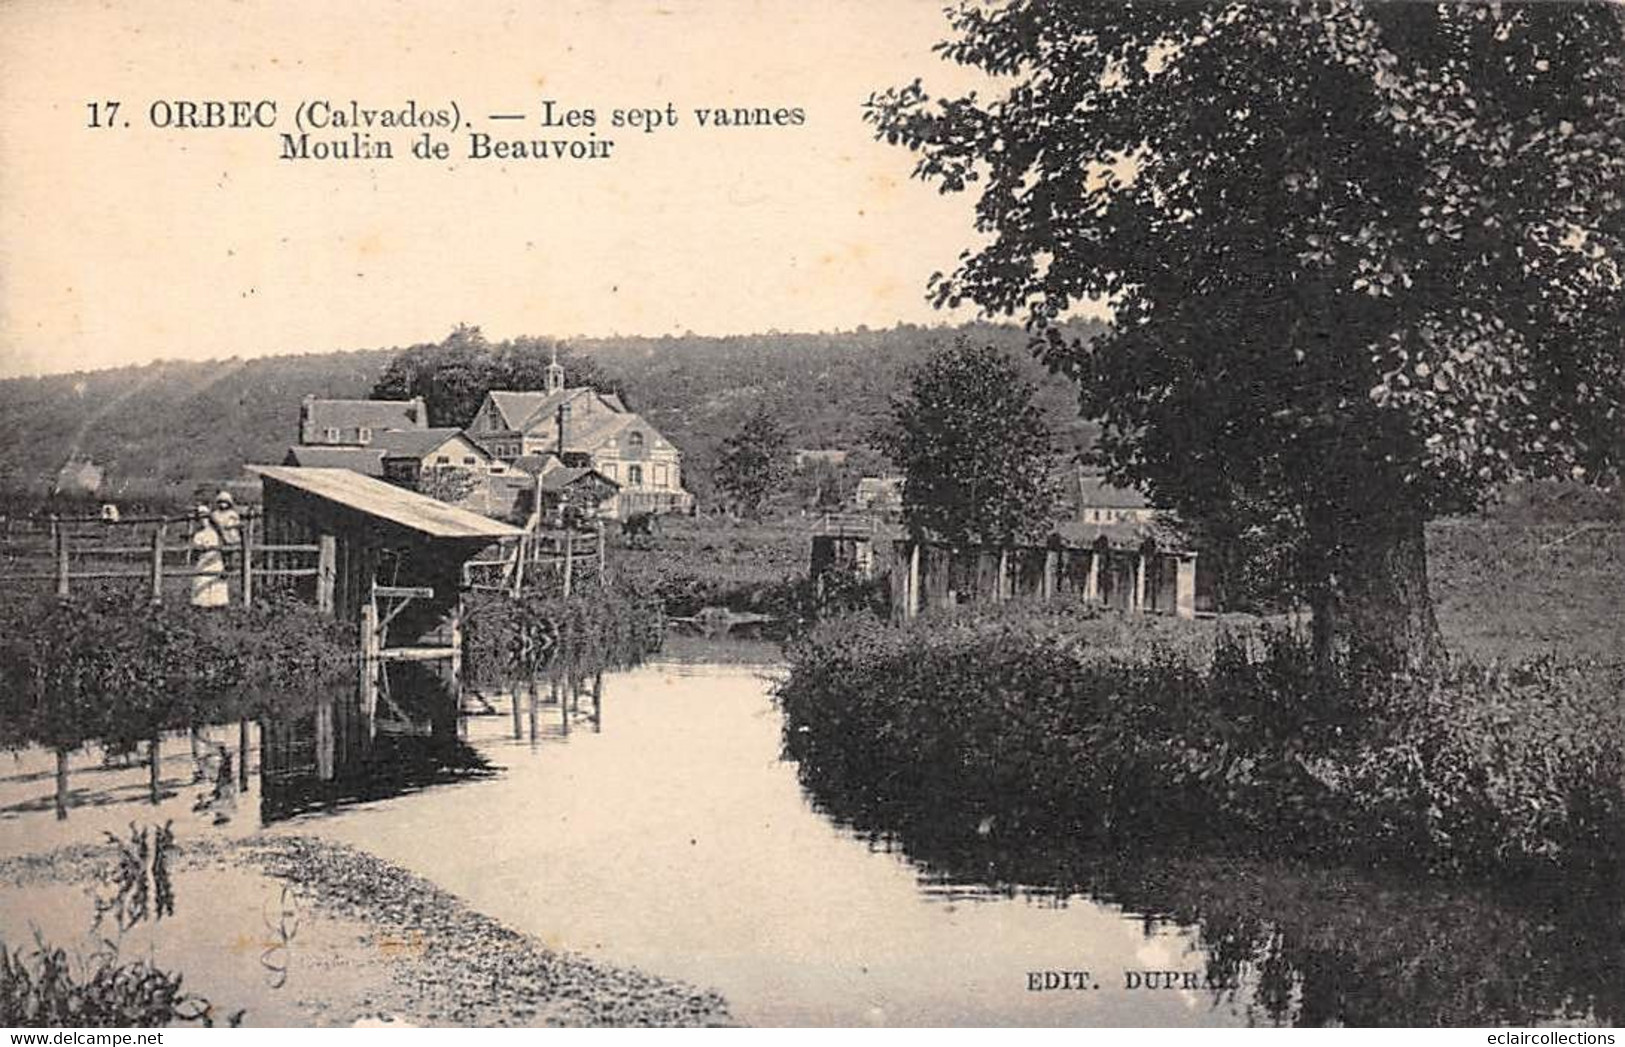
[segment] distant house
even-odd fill
[[[282,464],[310,468],[344,468],[423,493],[447,502],[482,512],[492,505],[502,505],[502,498],[493,499],[485,489],[488,478],[506,473],[509,468],[455,428],[384,430],[371,435],[368,446],[291,446]],[[442,471],[447,475],[437,479],[436,473]]]
[[[311,446],[297,445],[289,448],[281,464],[285,466],[312,468],[338,468],[347,469],[371,477],[382,478],[384,474],[382,452],[376,448],[349,446]]]
[[[793,453],[794,464],[796,468],[804,468],[815,465],[825,465],[833,467],[838,467],[845,464],[849,458],[850,452],[846,450],[832,449],[796,449]]]
[[[854,495],[854,503],[859,510],[873,512],[900,512],[903,506],[903,477],[888,476],[886,477],[864,477],[859,479]]]
[[[525,455],[514,462],[507,475],[491,478],[488,489],[493,500],[484,511],[488,514],[525,526],[559,526],[571,515],[577,520],[614,514],[620,489],[617,483],[588,465],[565,465],[557,455]]]
[[[490,391],[465,433],[503,463],[513,464],[522,458],[553,453],[568,467],[589,467],[617,486],[618,494],[607,514],[624,517],[640,511],[686,512],[693,506],[693,498],[682,486],[681,452],[635,412],[630,411],[617,395],[583,387],[566,388],[563,370],[555,358],[547,369],[546,388],[540,391]]]
[[[394,431],[427,429],[428,418],[426,405],[421,397],[406,401],[323,399],[308,394],[301,402],[298,443],[303,446],[340,446],[363,447],[371,445],[379,434]]]
[[[1157,512],[1139,491],[1112,486],[1100,475],[1080,473],[1078,477],[1078,522],[1096,525],[1137,524],[1154,522]]]
[[[376,434],[368,450],[378,450],[382,464],[382,475],[392,482],[415,487],[424,473],[439,469],[461,469],[477,476],[493,473],[501,474],[507,471],[507,466],[456,428],[435,428],[415,430],[392,430]]]
[[[59,469],[52,490],[58,494],[94,494],[100,490],[104,477],[103,469],[87,458],[80,456],[73,456]]]

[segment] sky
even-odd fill
[[[976,243],[969,195],[947,196],[911,176],[912,154],[874,140],[860,113],[869,92],[924,77],[928,89],[957,91],[978,81],[930,52],[948,30],[939,0],[587,0],[541,4],[349,2],[146,3],[13,0],[0,6],[0,376],[63,372],[163,359],[205,359],[386,346],[438,340],[460,322],[480,325],[489,337],[831,330],[969,319],[929,307],[925,282]],[[390,132],[397,159],[359,162],[279,159],[301,102],[457,110],[469,127],[441,136],[452,148],[447,161],[410,158],[411,132]],[[598,138],[615,141],[610,160],[467,160],[469,129],[501,139],[578,136],[586,131],[538,127],[544,102],[596,109]],[[153,103],[276,100],[276,129],[179,129],[153,126]],[[719,106],[801,107],[806,122],[794,127],[698,127],[692,109]],[[652,132],[607,126],[615,108],[661,108],[675,104],[680,124]],[[113,125],[90,128],[90,104],[119,101]],[[321,130],[311,140],[348,137],[348,130]]]

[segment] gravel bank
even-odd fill
[[[461,1026],[708,1026],[733,1024],[723,999],[717,994],[554,950],[475,911],[433,883],[357,849],[311,838],[263,835],[236,842],[184,841],[172,864],[182,905],[186,904],[185,876],[213,869],[235,869],[291,885],[302,910],[344,938],[345,964],[359,963],[374,968],[354,983],[368,986],[357,998],[310,999],[299,1008],[310,1024],[349,1024],[359,1021]],[[78,846],[44,854],[0,860],[0,886],[12,889],[95,882],[112,866],[112,850],[107,847]],[[299,935],[309,945],[316,944],[314,928]]]

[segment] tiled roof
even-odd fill
[[[391,431],[378,434],[374,437],[371,446],[382,450],[387,458],[406,457],[420,459],[432,453],[450,441],[463,436],[463,432],[455,428],[436,428],[432,429]]]
[[[594,469],[587,467],[563,467],[544,473],[541,478],[543,491],[556,491],[564,489],[585,478],[595,478],[607,486],[618,488],[619,484],[609,479]]]
[[[560,404],[573,400],[584,394],[591,394],[592,390],[586,387],[566,388],[556,394],[539,391],[492,391],[488,393],[511,430],[527,430],[542,423],[551,424],[554,413]]]
[[[249,466],[251,470],[271,481],[282,483],[360,513],[381,519],[435,538],[488,540],[520,535],[519,529],[347,469],[337,468],[304,468],[269,466]]]
[[[304,402],[308,408],[308,424],[317,429],[334,428],[343,429],[364,427],[376,430],[421,428],[426,425],[426,418],[414,418],[419,404],[414,401],[359,400],[339,399],[312,399]]]
[[[556,454],[550,453],[525,455],[514,459],[511,463],[512,468],[530,475],[534,476],[557,467],[561,464]]]
[[[292,446],[284,460],[284,464],[292,466],[348,469],[369,476],[383,476],[383,453],[375,447]]]
[[[1139,491],[1112,486],[1103,477],[1092,475],[1079,475],[1079,508],[1149,508],[1149,503]]]

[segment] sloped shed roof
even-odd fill
[[[390,522],[433,538],[490,540],[521,535],[519,529],[347,469],[276,466],[249,466],[267,480],[279,482],[357,512]]]

